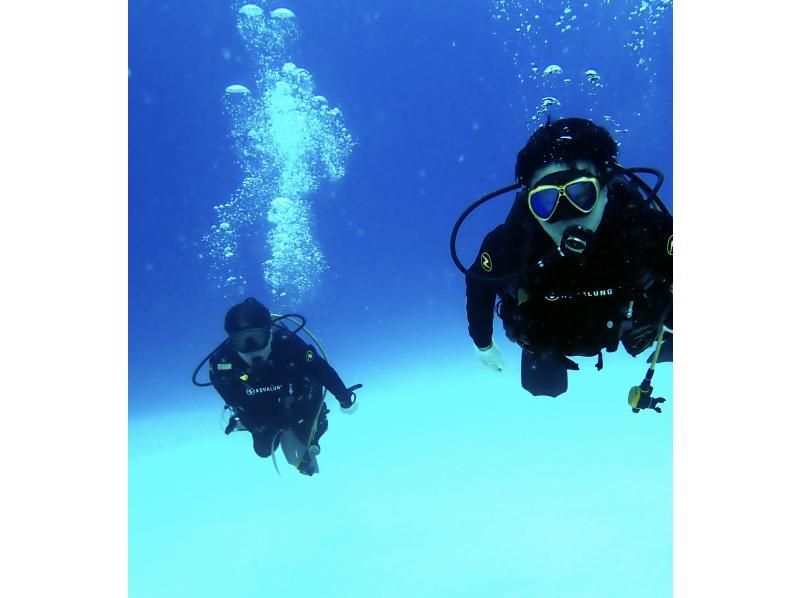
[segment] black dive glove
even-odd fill
[[[363,384],[358,384],[348,388],[347,387],[345,394],[340,397],[336,397],[342,409],[348,409],[352,408],[355,403],[356,399],[355,390],[362,388]]]

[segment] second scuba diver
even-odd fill
[[[353,411],[356,397],[354,391],[362,386],[346,387],[337,373],[315,349],[286,327],[276,323],[268,309],[254,298],[248,298],[227,311],[224,324],[228,338],[209,356],[210,380],[232,413],[225,433],[246,429],[252,434],[254,451],[261,457],[269,457],[280,445],[288,462],[305,475],[313,475],[319,471],[316,455],[320,453],[319,440],[328,428],[323,387],[332,393],[344,411]]]

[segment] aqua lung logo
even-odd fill
[[[480,260],[481,266],[486,272],[491,272],[493,268],[491,258],[487,252],[483,252],[480,256]]]
[[[251,387],[246,387],[246,395],[251,396],[261,393],[274,392],[279,391],[283,389],[283,385],[269,385],[271,386],[259,387],[255,388]]]
[[[312,351],[310,350],[308,350],[305,355],[305,358],[307,362],[311,362],[314,358],[314,355]]]
[[[613,296],[614,292],[614,288],[610,288],[606,289],[581,291],[574,293],[560,293],[550,292],[543,297],[548,301],[553,302],[565,299],[569,300],[583,297],[590,298]]]

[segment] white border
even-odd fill
[[[3,261],[3,390],[5,422],[0,439],[4,478],[0,524],[3,565],[0,596],[38,595],[122,596],[127,590],[127,5],[94,1],[80,3],[41,2],[4,5],[0,22],[0,53],[3,57],[2,160],[3,233],[0,238]],[[95,341],[102,330],[102,347]]]
[[[796,322],[796,246],[797,200],[795,192],[776,181],[792,176],[798,154],[796,75],[792,57],[797,56],[795,9],[783,3],[765,2],[747,5],[709,1],[675,3],[675,287],[675,399],[674,456],[675,596],[800,596],[796,567],[798,524],[797,403],[792,364]]]

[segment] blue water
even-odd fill
[[[234,224],[250,240],[222,260],[207,239],[221,221],[215,208],[235,198],[246,174],[231,133],[236,121],[226,109],[226,86],[245,85],[257,98],[264,57],[248,49],[237,29],[238,5],[223,1],[140,2],[129,7],[129,277],[129,583],[131,596],[277,595],[357,597],[432,596],[670,596],[672,592],[672,367],[659,365],[655,388],[668,399],[664,413],[632,415],[626,405],[627,389],[641,380],[646,364],[617,353],[599,373],[588,358],[571,377],[569,395],[556,399],[533,398],[519,387],[519,350],[496,333],[508,367],[501,376],[486,371],[476,359],[466,330],[463,278],[449,259],[449,234],[456,218],[476,197],[512,182],[515,155],[544,117],[543,97],[557,98],[550,115],[591,117],[615,132],[622,164],[658,167],[667,175],[661,198],[672,207],[672,6],[664,2],[530,2],[489,0],[388,2],[304,0],[273,5],[293,9],[299,38],[278,52],[313,78],[313,93],[324,96],[354,144],[339,176],[316,176],[316,188],[293,199],[311,215],[307,236],[327,266],[307,288],[274,298],[260,265],[269,256],[264,209],[251,224]],[[301,311],[346,384],[364,383],[356,414],[331,413],[317,477],[301,477],[279,458],[280,474],[253,453],[247,433],[225,436],[220,429],[221,401],[212,390],[191,385],[192,370],[223,338],[224,310],[242,297],[240,288],[280,310]],[[511,198],[507,195],[478,210],[464,226],[458,245],[462,260],[471,261],[483,235],[503,219]],[[219,272],[235,273],[238,283],[226,287]],[[559,65],[561,73],[542,74],[549,65]],[[584,73],[597,71],[600,87]]]

